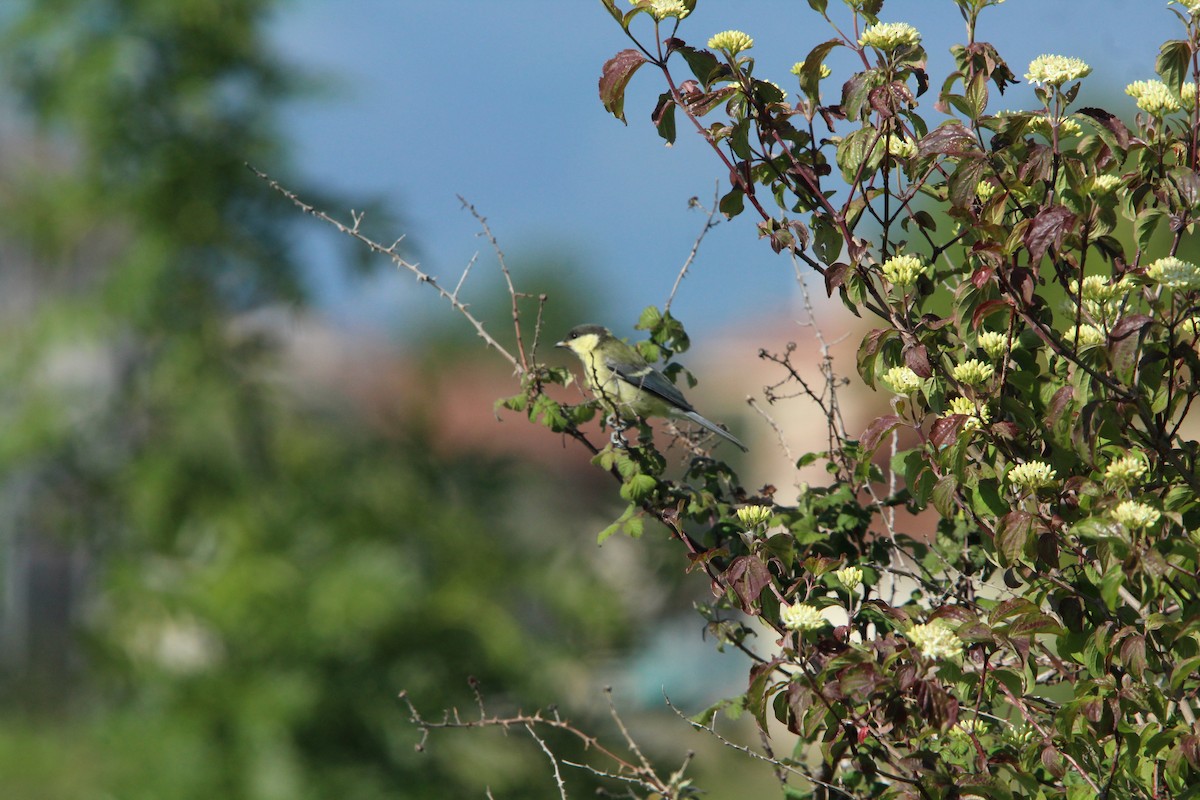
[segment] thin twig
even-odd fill
[[[524,726],[529,735],[536,741],[551,762],[555,780],[559,793],[561,800],[568,800],[568,796],[559,766],[558,759],[543,739],[539,737],[531,725],[527,722]]]
[[[710,230],[720,224],[720,220],[715,219],[719,204],[720,183],[717,182],[712,205],[710,209],[705,209],[696,198],[692,198],[689,205],[700,208],[708,212],[707,218],[675,280],[668,298],[664,306],[664,316],[669,310],[682,281],[696,257],[702,241]]]
[[[515,289],[505,256],[485,217],[469,202],[461,195],[455,195],[458,199],[477,221],[482,229],[482,235],[488,240],[496,254],[498,263],[510,297],[512,318],[520,362],[524,372],[529,370],[529,363],[524,347],[518,300],[519,293]]]
[[[457,311],[462,314],[475,329],[478,336],[490,347],[494,349],[519,372],[525,372],[524,364],[492,337],[483,325],[455,295],[445,289],[436,278],[421,270],[418,265],[402,257],[397,249],[403,237],[396,240],[389,246],[385,246],[362,233],[359,228],[363,219],[363,214],[351,211],[353,224],[348,226],[324,212],[305,202],[270,176],[247,164],[247,168],[302,211],[332,226],[340,232],[360,242],[373,252],[388,257],[396,266],[413,274],[417,281],[430,286]]]

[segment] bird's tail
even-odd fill
[[[697,424],[729,441],[738,447],[744,452],[748,452],[748,448],[739,440],[730,433],[702,416],[694,411],[681,412],[681,415],[689,419]]]

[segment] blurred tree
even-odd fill
[[[418,759],[397,690],[411,688],[428,707],[472,706],[465,676],[476,675],[497,701],[534,705],[559,696],[578,681],[579,655],[606,651],[628,635],[614,596],[557,534],[552,500],[521,501],[530,493],[562,493],[529,468],[471,456],[440,458],[419,424],[399,416],[386,431],[366,426],[341,399],[314,397],[312,386],[280,381],[274,328],[246,321],[249,311],[282,305],[302,310],[308,301],[299,266],[286,245],[291,210],[244,169],[244,160],[287,174],[272,114],[298,82],[271,54],[261,34],[271,0],[31,0],[11,3],[0,18],[7,93],[25,112],[6,135],[0,227],[4,244],[0,466],[0,546],[5,574],[5,718],[0,716],[0,795],[25,797],[344,798],[452,796],[461,780],[479,786],[452,748]],[[524,796],[553,790],[538,752],[473,738],[471,764],[497,764],[491,786]],[[42,635],[55,628],[87,631],[88,649],[69,651]],[[60,713],[56,723],[29,724],[50,708]]]

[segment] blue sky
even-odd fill
[[[455,198],[460,193],[487,215],[519,278],[524,253],[569,250],[588,272],[585,283],[598,298],[599,320],[627,333],[644,305],[662,304],[704,218],[686,205],[691,196],[711,201],[721,167],[697,136],[683,132],[674,148],[665,147],[647,120],[660,87],[649,69],[635,79],[626,105],[628,128],[603,112],[595,88],[602,63],[628,43],[597,0],[303,0],[280,10],[272,30],[282,57],[334,82],[331,91],[289,107],[284,123],[301,173],[349,198],[381,198],[404,218],[402,229],[418,247],[422,268],[453,283],[474,252],[487,253],[475,223]],[[1135,79],[1151,77],[1158,44],[1181,33],[1165,2],[1118,0],[1009,0],[984,14],[979,38],[994,43],[1019,76],[1033,57],[1046,52],[1082,57],[1094,67],[1080,101],[1129,111],[1120,87]],[[694,333],[740,323],[767,313],[788,314],[797,296],[791,266],[757,238],[748,214],[719,226],[709,236],[673,308]],[[697,45],[724,28],[744,29],[756,39],[757,74],[791,88],[789,67],[831,33],[802,0],[701,0],[679,35]],[[330,315],[344,322],[400,328],[429,314],[451,314],[409,277],[387,273],[366,284],[347,284],[338,277],[340,253],[305,219],[305,242]],[[921,99],[927,120],[937,123],[932,96],[949,68],[948,46],[963,39],[963,24],[951,0],[888,0],[881,18],[917,25],[930,56],[931,92]],[[1033,94],[1023,85],[1011,88],[1001,107],[1028,107]],[[492,268],[485,258],[475,269]]]

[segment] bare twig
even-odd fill
[[[483,324],[457,297],[457,292],[450,293],[432,276],[420,269],[418,265],[405,259],[397,249],[403,237],[386,246],[368,237],[359,230],[364,215],[351,210],[352,224],[347,225],[300,199],[295,193],[284,187],[268,175],[247,164],[247,168],[302,211],[332,226],[340,232],[360,242],[373,252],[387,257],[398,267],[411,273],[418,282],[429,285],[474,327],[478,336],[510,363],[517,372],[525,372],[526,366],[491,336]]]
[[[690,206],[699,208],[708,212],[706,220],[675,280],[668,298],[664,306],[664,314],[668,312],[682,281],[696,257],[702,241],[710,230],[720,224],[720,220],[715,219],[718,210],[720,185],[718,181],[714,194],[714,198],[710,209],[706,209],[695,197],[690,202]]]
[[[568,796],[559,766],[558,759],[543,739],[538,736],[531,724],[527,723],[524,726],[528,733],[541,748],[551,762],[555,780],[559,793],[560,799],[567,800]]]
[[[485,217],[480,214],[474,205],[469,202],[461,195],[455,195],[458,199],[477,221],[481,227],[483,236],[488,240],[496,254],[499,267],[503,276],[511,302],[512,319],[520,362],[523,371],[528,371],[530,366],[524,346],[518,301],[519,294],[515,289],[505,256]]]

